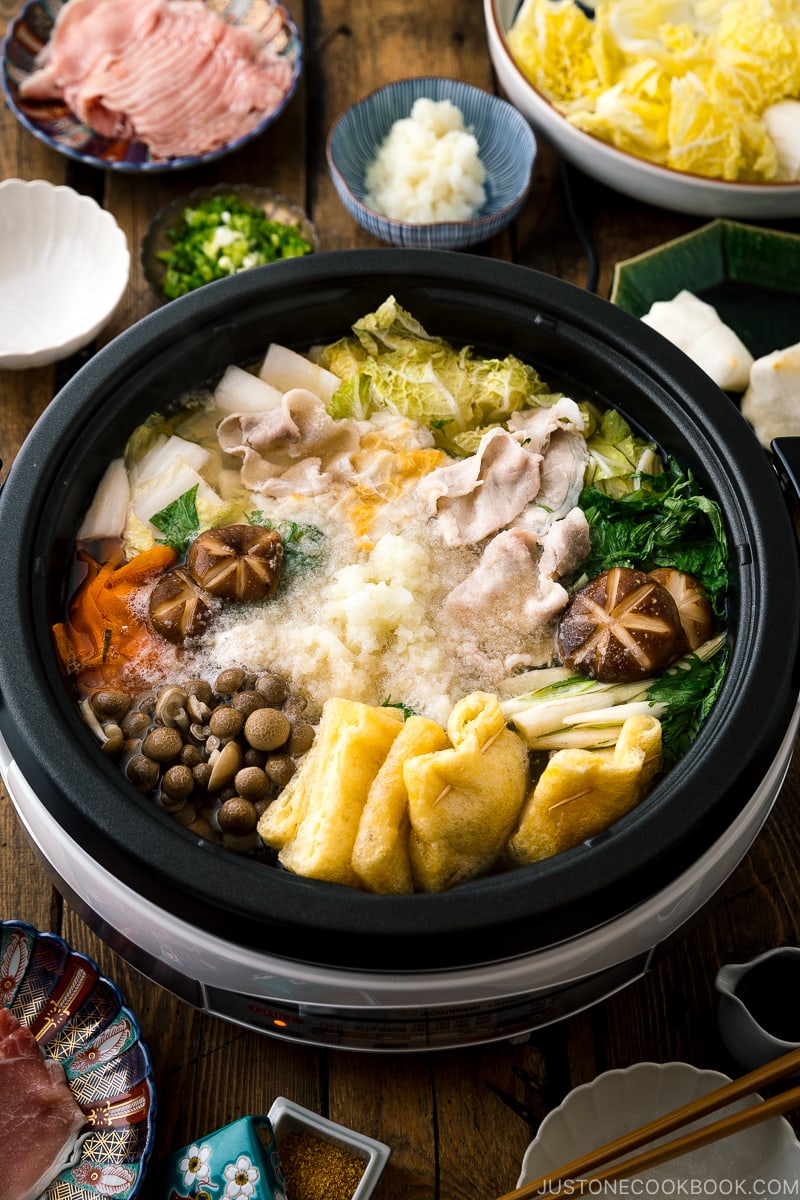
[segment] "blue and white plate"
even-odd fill
[[[1,921],[0,926],[0,1006],[9,1008],[18,1021],[29,1028],[46,1058],[59,1062],[75,1099],[87,1118],[78,1161],[62,1170],[40,1200],[85,1200],[89,1195],[114,1196],[116,1200],[132,1200],[140,1194],[155,1135],[156,1101],[151,1060],[137,1021],[115,984],[101,974],[97,965],[52,933],[40,932],[22,921]]]
[[[365,230],[382,241],[402,247],[448,249],[460,248],[488,240],[506,226],[519,212],[528,194],[536,152],[535,136],[525,118],[507,102],[486,91],[456,79],[429,76],[399,80],[374,91],[342,113],[330,130],[326,147],[328,166],[337,193],[346,210]],[[425,97],[434,101],[450,100],[461,111],[464,126],[476,136],[480,158],[486,171],[486,201],[482,210],[471,220],[420,224],[391,219],[367,205],[366,171],[396,120],[408,117],[415,100]]]

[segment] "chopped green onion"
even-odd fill
[[[260,207],[242,202],[233,195],[220,195],[195,206],[185,208],[181,222],[166,233],[173,244],[173,250],[161,252],[158,256],[167,266],[162,290],[168,299],[175,298],[208,283],[256,266],[274,262],[279,259],[302,256],[313,251],[313,247],[303,234],[299,224],[288,224],[267,216]]]

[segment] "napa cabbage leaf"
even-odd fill
[[[615,496],[620,496],[632,491],[636,488],[642,475],[655,476],[662,472],[662,462],[654,443],[637,436],[617,410],[611,409],[604,413],[593,417],[586,442],[589,458],[584,481],[586,485]]]
[[[459,453],[457,435],[501,422],[514,411],[533,404],[547,406],[555,402],[557,395],[548,391],[535,369],[512,354],[501,358],[483,357],[470,346],[456,348],[444,339],[432,335],[390,295],[378,309],[355,322],[350,335],[322,348],[317,356],[322,365],[344,380],[327,406],[332,417],[368,418],[375,410],[388,409],[433,429],[437,443]]]
[[[675,169],[714,178],[762,181],[778,178],[782,164],[762,115],[769,106],[797,96],[800,91],[800,4],[794,0],[602,0],[586,6],[567,0],[524,0],[509,32],[508,45],[518,66],[536,87],[540,88],[571,124],[620,148]]]

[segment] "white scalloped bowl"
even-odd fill
[[[681,1062],[659,1063],[642,1062],[625,1069],[609,1071],[570,1092],[560,1106],[548,1114],[525,1154],[517,1187],[530,1182],[662,1115],[729,1082],[729,1077],[716,1071],[702,1070]],[[686,1181],[714,1180],[718,1195],[752,1195],[754,1181],[778,1181],[791,1183],[800,1177],[800,1145],[788,1121],[780,1116],[637,1176],[637,1180]],[[700,1125],[761,1102],[760,1097],[750,1097],[715,1113],[695,1124]],[[732,1181],[729,1193],[719,1185]],[[779,1190],[769,1195],[789,1194]]]
[[[129,278],[130,256],[126,237],[112,215],[91,199],[65,186],[55,186],[44,180],[26,181],[11,178],[0,183],[0,368],[23,369],[45,365],[66,357],[88,344],[111,318]]]

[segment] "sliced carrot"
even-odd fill
[[[113,576],[113,586],[115,590],[127,585],[138,587],[152,579],[153,575],[170,567],[175,563],[177,555],[173,549],[164,545],[155,545],[151,549],[141,552],[125,563],[115,569]]]
[[[59,657],[66,671],[77,678],[80,685],[90,690],[98,686],[108,686],[119,678],[125,668],[139,659],[149,660],[158,653],[161,643],[136,613],[132,603],[140,589],[152,582],[153,578],[174,564],[178,556],[171,548],[159,545],[142,552],[124,564],[100,563],[87,554],[81,554],[87,573],[69,604],[67,620],[52,626]]]

